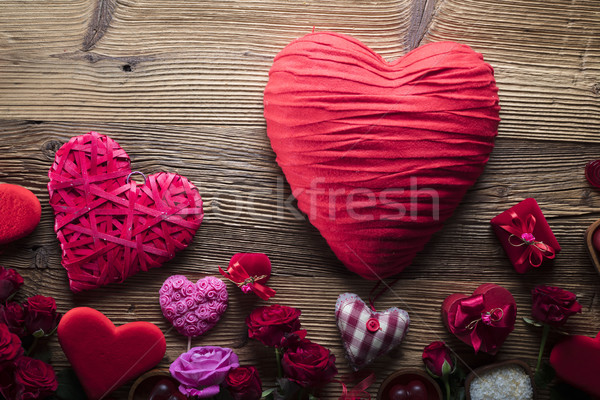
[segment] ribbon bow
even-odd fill
[[[227,273],[219,266],[219,271],[221,275],[235,284],[245,293],[252,291],[263,300],[267,300],[276,294],[276,291],[258,282],[262,279],[266,278],[266,275],[256,276],[250,276],[241,263],[238,261],[228,267]]]
[[[364,376],[366,373],[366,377],[359,382],[356,386],[349,390],[346,384],[346,382],[351,379],[347,377],[335,381],[341,383],[342,387],[342,394],[337,400],[370,400],[371,396],[367,389],[372,385],[375,380],[375,373],[368,371],[363,371],[360,375]]]
[[[486,309],[484,295],[480,294],[463,299],[458,302],[458,306],[452,319],[453,323],[449,327],[452,333],[458,336],[470,336],[471,342],[475,351],[478,352],[483,347],[486,352],[496,346],[494,331],[496,329],[511,328],[512,315],[515,311],[513,307],[509,304],[503,306],[490,309]]]
[[[537,268],[542,264],[544,257],[552,260],[555,256],[555,250],[550,246],[540,241],[536,241],[533,233],[536,223],[536,218],[532,214],[528,214],[524,222],[514,211],[510,211],[510,215],[512,219],[511,223],[499,226],[510,234],[508,241],[514,247],[526,246],[526,250],[516,262],[516,264],[521,264],[528,260],[530,265]],[[518,241],[515,243],[515,239]]]

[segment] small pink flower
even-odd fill
[[[531,244],[535,242],[535,238],[533,234],[531,233],[524,233],[521,235],[521,239],[527,244]]]

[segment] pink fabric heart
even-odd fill
[[[227,308],[228,302],[228,294],[225,283],[220,279],[210,276],[198,280],[196,284],[189,281],[184,275],[173,275],[165,280],[159,292],[159,301],[164,316],[176,329],[180,333],[189,337],[198,337],[216,325]]]
[[[378,357],[387,353],[399,344],[403,339],[408,331],[410,320],[408,313],[398,308],[394,307],[382,312],[372,311],[357,294],[346,293],[339,296],[336,303],[335,312],[338,327],[340,331],[348,360],[355,371],[369,364]]]

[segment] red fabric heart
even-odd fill
[[[49,172],[49,184],[50,201],[55,213],[55,230],[62,249],[62,264],[68,273],[71,290],[77,292],[115,282],[121,282],[137,272],[159,267],[189,245],[203,218],[202,199],[195,186],[184,177],[170,173],[161,173],[148,176],[141,186],[128,177],[132,174],[129,155],[109,137],[93,132],[72,139],[57,151],[54,163]]]
[[[550,362],[559,377],[565,381],[599,398],[600,398],[600,381],[598,378],[598,372],[600,369],[600,333],[594,338],[578,335],[572,335],[567,337],[553,347],[550,357]]]
[[[41,215],[41,206],[37,197],[29,190],[19,185],[7,184],[0,184],[0,244],[5,244],[24,237],[30,234],[36,228],[40,221]]]
[[[315,33],[296,40],[283,49],[275,58],[264,94],[264,113],[267,123],[267,132],[280,165],[302,210],[319,230],[339,259],[351,270],[368,279],[384,278],[398,273],[407,266],[458,205],[464,194],[482,172],[492,150],[499,120],[498,96],[492,69],[478,54],[465,45],[451,42],[433,43],[417,48],[391,64],[356,39],[336,33]]]
[[[58,338],[62,348],[77,375],[89,398],[95,400],[103,398],[129,380],[138,376],[158,364],[164,356],[166,351],[166,342],[163,334],[158,327],[148,322],[139,321],[128,323],[116,328],[109,319],[97,310],[85,307],[79,307],[71,310],[63,316],[57,330]]]
[[[465,343],[473,347],[476,353],[482,351],[493,355],[496,354],[508,336],[513,331],[516,318],[517,310],[516,303],[511,293],[507,289],[495,284],[487,283],[478,287],[470,297],[464,294],[453,294],[447,297],[442,305],[442,318],[447,329]]]

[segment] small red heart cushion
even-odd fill
[[[0,184],[0,244],[5,244],[24,237],[30,234],[36,228],[40,221],[41,215],[41,206],[37,197],[29,190],[19,185],[7,184]]]
[[[158,364],[164,356],[166,351],[166,342],[163,334],[159,328],[153,324],[141,321],[133,322],[117,327],[103,314],[93,308],[79,307],[71,310],[64,315],[59,324],[57,332],[59,341],[64,352],[71,364],[88,396],[92,400],[101,399],[131,379],[136,377]]]
[[[465,45],[449,42],[427,44],[390,63],[356,39],[336,33],[314,33],[293,41],[275,57],[264,94],[264,114],[272,147],[300,208],[327,241],[338,258],[351,270],[368,279],[380,279],[396,274],[405,268],[453,212],[466,192],[482,172],[493,148],[499,120],[498,96],[492,67],[483,61],[483,57]]]
[[[600,398],[600,381],[599,377],[600,365],[600,333],[594,338],[578,335],[572,335],[567,337],[553,347],[550,357],[550,362],[559,377],[565,381],[595,396]]]
[[[513,330],[516,319],[517,309],[516,303],[511,293],[507,289],[495,284],[487,283],[478,287],[471,296],[463,294],[452,294],[445,299],[442,306],[442,318],[447,329],[465,343],[473,347],[476,354],[479,350],[493,355],[497,353],[508,336]]]
[[[90,133],[72,138],[56,152],[55,161],[50,170],[48,187],[51,204],[55,213],[55,229],[62,251],[62,265],[67,270],[72,291],[77,292],[124,280],[137,272],[159,267],[190,244],[203,218],[202,199],[195,186],[186,178],[176,174],[163,172],[145,177],[144,184],[139,185],[133,180],[129,156],[115,141],[104,135]]]

